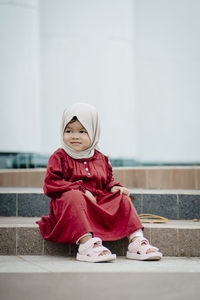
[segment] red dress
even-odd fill
[[[75,243],[83,235],[89,232],[105,241],[111,241],[120,239],[132,233],[136,230],[143,228],[134,206],[128,196],[123,194],[121,196],[119,191],[114,193],[110,192],[111,187],[116,185],[121,186],[119,183],[115,182],[112,173],[112,168],[106,156],[96,150],[93,157],[86,159],[73,159],[62,149],[57,149],[50,158],[48,163],[46,176],[44,183],[44,194],[51,198],[50,205],[50,211],[49,216],[42,216],[41,220],[36,222],[39,225],[43,238],[50,241],[60,243]],[[85,195],[86,190],[90,191],[98,202],[96,204]]]

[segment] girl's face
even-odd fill
[[[68,123],[65,129],[63,137],[64,143],[70,148],[78,152],[83,151],[90,147],[91,143],[90,138],[87,131],[83,126],[78,120],[75,121],[71,123]]]

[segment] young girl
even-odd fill
[[[49,217],[44,216],[38,222],[43,238],[50,241],[60,243],[75,243],[79,245],[76,260],[91,262],[110,261],[116,259],[116,255],[111,253],[109,249],[103,247],[102,240],[107,241],[112,241],[121,239],[127,236],[129,240],[129,244],[127,254],[127,258],[141,260],[159,260],[162,256],[158,249],[150,245],[147,239],[143,238],[143,227],[134,206],[131,201],[129,195],[129,191],[119,183],[114,181],[112,174],[112,169],[107,156],[103,155],[98,149],[98,144],[100,133],[100,125],[98,115],[94,107],[84,103],[78,103],[65,110],[63,114],[61,130],[61,148],[54,152],[48,161],[47,171],[44,183],[44,193],[49,197],[51,197]]]

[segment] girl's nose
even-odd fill
[[[72,138],[74,139],[78,139],[79,137],[80,136],[76,133],[73,133]]]

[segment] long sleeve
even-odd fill
[[[85,187],[83,186],[83,182],[82,180],[78,180],[74,182],[66,181],[67,175],[67,165],[64,172],[62,162],[62,158],[59,154],[54,153],[50,158],[48,162],[46,177],[45,177],[43,189],[45,194],[49,197],[55,197],[59,195],[64,192],[74,189],[74,190],[78,190],[85,191]]]

